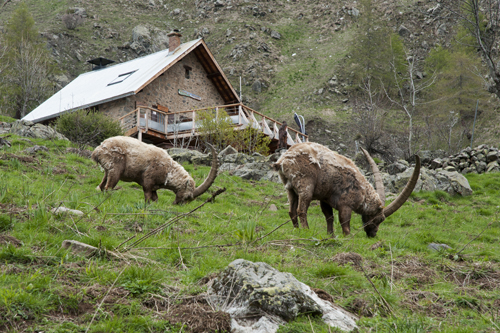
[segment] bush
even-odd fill
[[[123,135],[123,131],[119,122],[101,113],[94,110],[79,110],[74,112],[66,113],[59,117],[56,122],[56,130],[67,137],[71,141],[77,144],[80,148],[84,148],[87,144],[94,147],[98,145],[104,140],[112,136]]]
[[[230,145],[239,151],[251,154],[251,153],[256,152],[264,155],[268,155],[271,140],[268,136],[264,134],[258,129],[254,128],[253,123],[251,123],[242,129],[237,129],[234,125],[231,119],[223,109],[220,109],[218,116],[215,110],[209,110],[199,114],[198,127],[199,132],[204,141],[210,143],[215,146],[217,150],[221,150],[227,146]]]

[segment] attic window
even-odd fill
[[[135,72],[138,70],[133,70],[135,71],[132,71],[118,75],[114,80],[109,83],[108,82],[108,86],[116,84],[122,82],[129,77]]]
[[[188,66],[184,66],[185,72],[185,77],[186,79],[190,79],[192,68]]]

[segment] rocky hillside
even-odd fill
[[[87,60],[100,56],[122,62],[163,49],[168,45],[167,33],[178,28],[183,35],[183,41],[203,37],[234,86],[238,91],[241,82],[244,103],[275,118],[293,123],[293,111],[302,114],[308,123],[307,130],[314,140],[339,148],[339,144],[354,145],[351,133],[344,124],[352,107],[347,88],[353,83],[348,70],[343,70],[355,30],[359,28],[359,19],[363,14],[359,1],[303,0],[282,0],[274,1],[252,0],[75,0],[26,0],[38,27],[62,73],[53,78],[59,89],[78,75],[90,69]],[[446,6],[454,2],[447,0],[410,0],[392,1],[374,0],[373,9],[375,15],[382,18],[392,30],[402,36],[406,45],[411,48],[418,61],[424,60],[430,49],[437,45],[448,46],[456,31],[457,21]],[[20,0],[8,1],[0,12],[0,22],[6,22]],[[80,15],[83,19],[75,29],[69,29],[62,19],[67,13]],[[494,139],[479,129],[478,140],[486,141]]]

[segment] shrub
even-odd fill
[[[241,130],[234,127],[231,119],[222,108],[217,116],[216,110],[209,110],[199,114],[198,129],[203,140],[213,145],[220,151],[228,145],[232,145],[236,149],[243,152],[250,153],[256,152],[265,155],[269,153],[269,146],[271,139],[265,135],[251,123]]]
[[[64,114],[57,119],[56,124],[57,131],[64,135],[71,141],[77,144],[81,149],[88,145],[95,147],[101,143],[105,139],[113,136],[122,135],[123,131],[119,122],[101,113],[94,110],[79,110],[77,111]]]

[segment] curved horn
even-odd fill
[[[201,185],[194,189],[193,194],[193,198],[195,198],[199,196],[209,189],[208,188],[212,185],[212,184],[217,176],[218,170],[218,156],[213,146],[207,143],[207,144],[210,148],[212,152],[212,164],[211,169],[209,174],[205,180]]]
[[[381,200],[383,205],[385,206],[385,191],[382,178],[379,170],[376,164],[372,158],[369,154],[365,149],[361,148],[361,149],[368,161],[371,167],[372,171],[374,175],[376,191],[378,193],[379,197]]]
[[[420,174],[420,169],[421,165],[419,156],[415,154],[416,161],[415,168],[412,175],[407,184],[399,196],[390,204],[384,208],[383,212],[386,218],[399,209],[406,201],[412,192],[416,184]]]

